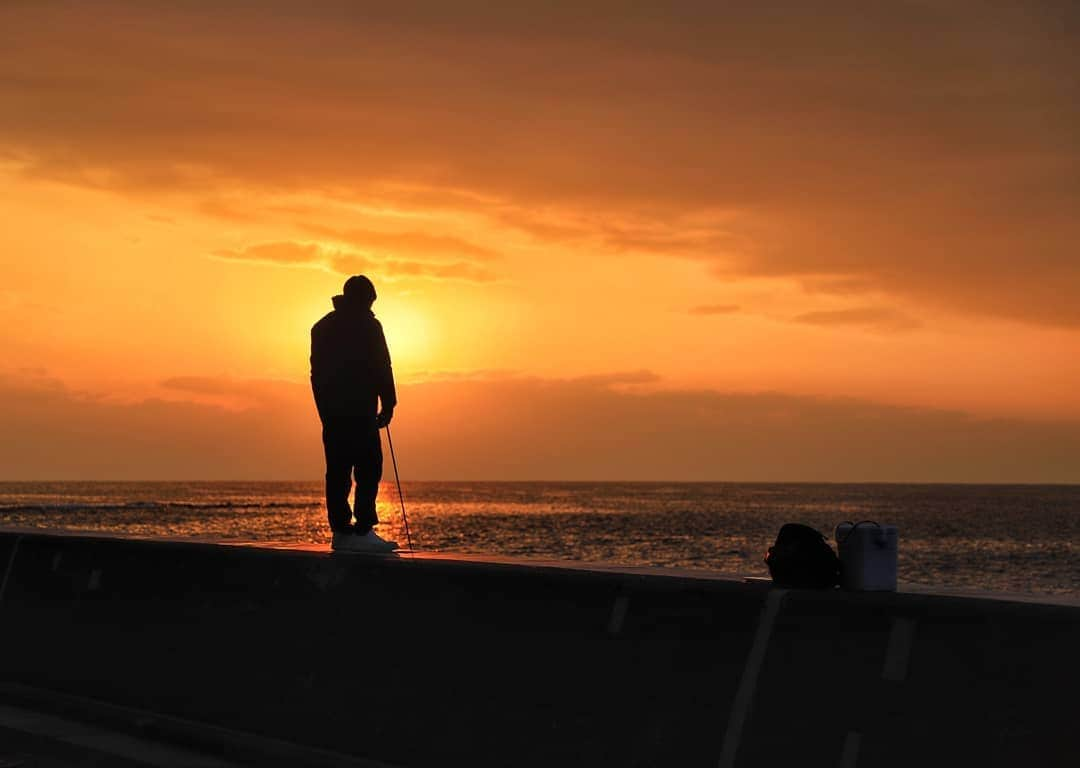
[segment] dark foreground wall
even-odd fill
[[[0,680],[151,711],[405,766],[747,766],[1076,765],[1080,750],[1076,726],[1080,608],[924,595],[791,591],[724,580],[428,559],[358,556],[158,541],[0,533]]]

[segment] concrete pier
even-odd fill
[[[235,764],[411,766],[748,766],[1075,765],[1080,751],[1075,693],[1079,686],[1080,606],[930,594],[779,590],[769,584],[662,571],[487,561],[449,556],[360,556],[280,546],[250,546],[0,531],[0,703],[159,741]]]

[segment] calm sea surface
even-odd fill
[[[411,482],[404,485],[406,509],[416,549],[702,569],[745,575],[768,576],[761,557],[785,521],[809,523],[830,536],[837,522],[870,519],[900,527],[899,578],[905,584],[1080,596],[1080,486],[1033,486],[675,483],[478,483]],[[0,483],[0,525],[53,529],[58,528],[228,540],[329,542],[319,483],[184,483]],[[405,542],[395,486],[387,483],[380,492],[381,535]]]

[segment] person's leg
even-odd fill
[[[326,505],[329,525],[332,531],[348,531],[351,527],[352,510],[349,505],[349,495],[352,488],[351,472],[353,463],[353,455],[351,441],[346,433],[336,430],[323,429],[323,439],[326,467],[325,483]]]
[[[382,474],[383,459],[381,445],[381,440],[378,430],[372,430],[358,436],[354,470],[356,485],[355,505],[356,533],[364,534],[379,522],[376,511],[376,499]]]

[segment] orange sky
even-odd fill
[[[1077,12],[1073,4],[914,4],[871,10],[863,3],[748,10],[743,4],[575,5],[573,10],[438,3],[361,10],[352,3],[121,3],[13,2],[0,6],[0,398],[0,478],[318,477],[317,426],[306,388],[308,331],[349,273],[372,276],[403,394],[395,426],[414,459],[413,477],[1080,481],[1080,182]],[[257,456],[245,454],[235,430],[266,430]]]

